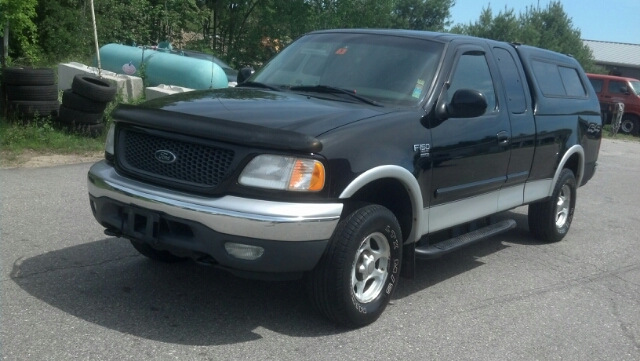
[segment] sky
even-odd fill
[[[585,40],[594,40],[635,44],[640,44],[640,0],[561,0],[565,12],[572,20],[573,26],[581,31],[581,38]],[[455,0],[456,4],[451,9],[451,19],[454,25],[459,23],[466,24],[477,21],[483,8],[490,7],[495,15],[504,10],[506,5],[508,9],[514,9],[516,16],[525,10],[526,6],[535,6],[539,4],[541,8],[545,8],[551,0]]]

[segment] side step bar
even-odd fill
[[[476,230],[447,240],[434,244],[415,248],[415,257],[422,259],[431,259],[436,258],[465,246],[507,231],[516,227],[516,222],[512,219],[508,219],[496,223]]]

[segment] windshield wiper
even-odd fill
[[[362,102],[367,104],[376,106],[383,107],[383,105],[376,101],[359,95],[354,92],[356,91],[325,85],[317,85],[313,86],[293,86],[288,89],[294,91],[312,92],[327,93],[331,94],[332,93],[346,94]]]
[[[273,86],[263,83],[251,81],[246,81],[244,82],[236,85],[236,87],[251,87],[268,89],[278,91],[282,91],[282,89],[277,87]]]

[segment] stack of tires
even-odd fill
[[[115,85],[107,81],[93,75],[79,74],[74,77],[71,89],[65,90],[62,97],[62,105],[60,106],[58,119],[61,125],[70,130],[78,133],[95,137],[99,136],[102,132],[105,126],[103,119],[104,111],[108,103],[114,100],[117,90]]]
[[[37,116],[42,117],[53,116],[57,116],[59,106],[58,97],[58,92],[53,69],[47,68],[28,68],[10,67],[3,70],[3,81],[6,87],[9,115],[22,120],[32,120]]]

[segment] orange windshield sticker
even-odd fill
[[[336,50],[335,54],[340,55],[346,54],[345,53],[349,50],[346,48],[340,48]]]

